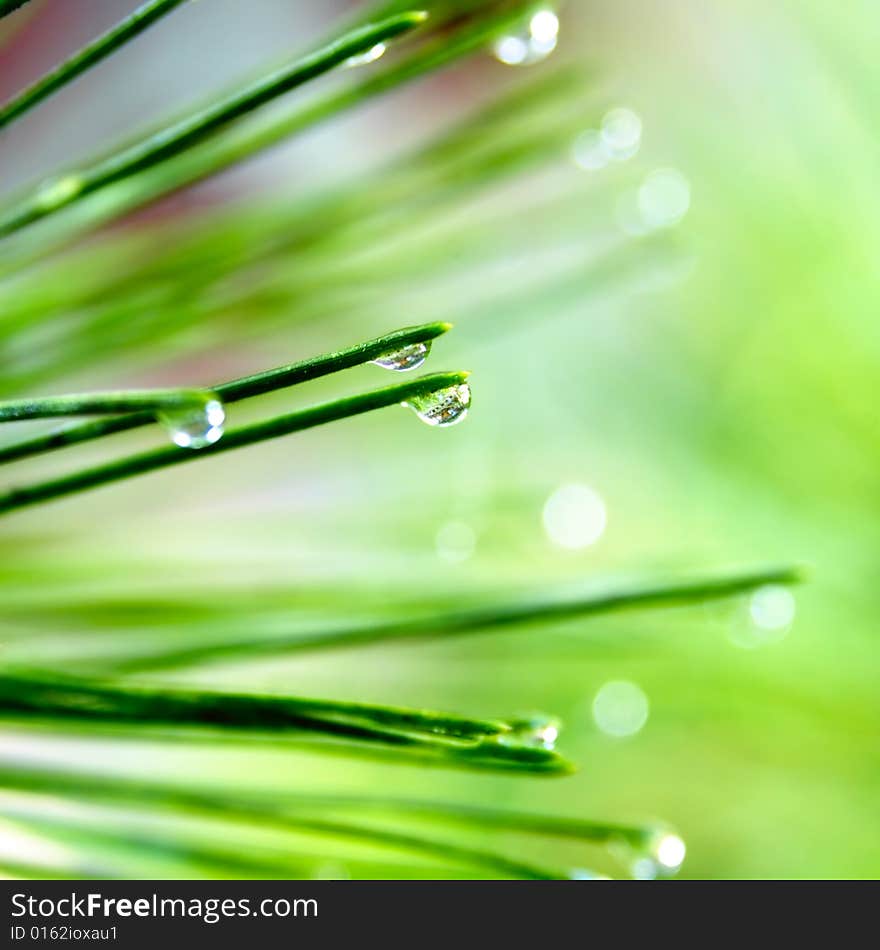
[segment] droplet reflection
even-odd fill
[[[349,58],[343,65],[348,68],[353,68],[369,64],[375,62],[383,56],[387,50],[385,43],[379,43],[362,53]]]
[[[222,403],[217,400],[211,400],[200,406],[162,412],[157,418],[168,432],[173,442],[181,448],[200,449],[216,443],[222,437],[225,418],[225,411]]]
[[[381,355],[372,361],[376,365],[391,371],[404,372],[416,369],[423,365],[429,356],[432,344],[428,341],[413,344],[392,352]]]
[[[754,624],[763,629],[773,631],[786,630],[793,622],[796,611],[796,603],[794,595],[788,588],[778,585],[765,585],[754,592],[751,597],[749,605],[749,614]]]
[[[548,750],[554,750],[563,724],[559,719],[543,715],[535,715],[511,723],[512,731],[511,737],[514,742]]]
[[[471,392],[468,384],[459,384],[408,400],[403,405],[413,409],[421,420],[427,424],[436,427],[448,427],[459,423],[465,419],[471,404]]]

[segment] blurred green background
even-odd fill
[[[880,869],[880,653],[876,630],[880,428],[877,417],[880,202],[876,193],[879,11],[871,2],[573,2],[561,6],[559,49],[544,62],[519,69],[482,54],[313,130],[260,159],[169,201],[62,259],[0,285],[6,394],[215,380],[321,352],[410,324],[448,318],[457,329],[436,343],[430,368],[473,371],[474,408],[464,426],[435,432],[393,409],[16,515],[2,524],[3,646],[7,659],[78,663],[140,643],[174,642],[189,622],[182,603],[267,605],[235,614],[227,635],[329,623],[550,589],[578,590],[603,578],[793,562],[810,567],[793,605],[773,590],[760,602],[637,613],[476,637],[207,666],[162,680],[448,709],[476,715],[544,710],[564,720],[559,747],[580,769],[558,779],[471,774],[297,751],[66,735],[9,724],[0,736],[2,760],[64,763],[132,775],[289,790],[383,791],[610,820],[667,819],[688,843],[682,877],[876,877]],[[43,176],[326,34],[359,4],[216,1],[190,5],[4,135],[0,148],[3,191]],[[118,0],[37,5],[1,27],[0,96],[4,98],[130,8]],[[409,156],[496,97],[543,80],[567,64],[571,70],[541,97],[506,110],[493,135],[548,145],[541,162],[505,177],[488,159],[470,179],[434,155],[420,179]],[[461,870],[322,843],[304,847],[303,874],[447,876]],[[484,832],[479,837],[504,851],[615,874],[615,862],[599,851]],[[236,420],[386,381],[374,366],[234,410]],[[607,114],[642,123],[637,155],[604,158],[595,133]],[[290,242],[267,262],[247,253],[268,231]],[[140,871],[175,876],[200,872],[174,856]],[[607,683],[632,683],[609,715]],[[77,868],[103,846],[72,842]],[[156,444],[156,435],[132,434],[118,444]],[[29,463],[21,471],[51,471],[55,460]]]

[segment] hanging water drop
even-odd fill
[[[398,372],[410,371],[421,367],[427,359],[431,350],[431,341],[409,345],[398,350],[383,354],[373,360],[373,364],[388,370]]]
[[[225,411],[221,402],[215,399],[208,401],[201,405],[167,411],[159,414],[159,421],[165,427],[174,443],[181,448],[202,449],[215,443],[222,437],[225,418]]]
[[[728,636],[733,644],[744,649],[755,649],[778,643],[788,635],[796,615],[796,601],[793,593],[783,585],[763,585],[754,591],[749,599],[744,617],[739,614],[731,625]]]
[[[461,422],[466,417],[471,404],[471,393],[469,385],[463,383],[413,398],[402,404],[414,410],[420,419],[427,424],[436,427],[448,427]]]
[[[547,719],[549,720],[537,720],[529,731],[524,735],[530,744],[549,750],[555,749],[556,743],[559,735],[561,724],[558,720]]]
[[[524,744],[536,748],[541,748],[549,751],[555,749],[561,728],[561,720],[543,715],[535,715],[525,719],[516,720],[511,723],[512,735],[517,744]]]
[[[345,61],[343,65],[348,68],[354,68],[360,66],[367,65],[376,61],[384,55],[387,49],[385,43],[379,43],[362,53],[356,54]]]
[[[544,8],[535,12],[523,29],[515,33],[500,38],[493,44],[493,52],[497,60],[507,65],[531,65],[547,58],[557,48],[560,24],[557,14],[551,8]]]

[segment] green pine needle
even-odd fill
[[[425,13],[410,12],[392,17],[379,23],[357,28],[286,67],[234,92],[227,97],[137,143],[81,169],[73,169],[40,186],[0,215],[0,239],[58,211],[96,191],[183,153],[219,130],[277,98],[323,75],[363,52],[413,29],[425,21]]]
[[[516,603],[504,602],[472,609],[387,623],[367,624],[344,629],[261,638],[252,635],[243,640],[200,643],[194,646],[175,646],[151,655],[125,659],[115,669],[129,671],[177,669],[213,661],[232,661],[263,656],[280,656],[395,643],[478,635],[577,618],[600,617],[625,611],[694,605],[737,597],[768,585],[792,585],[801,582],[804,573],[798,568],[783,567],[665,583],[653,582],[625,585],[574,599],[553,596]],[[247,624],[246,613],[239,622]]]
[[[216,392],[197,389],[155,389],[66,395],[60,396],[0,401],[0,423],[59,417],[146,412],[148,418],[152,418],[157,412],[200,408],[219,398]]]
[[[0,109],[0,130],[79,77],[182,4],[186,0],[150,0],[113,28],[16,96]],[[4,10],[0,7],[0,16],[4,15]],[[21,0],[20,5],[27,1]]]
[[[0,238],[79,202],[98,190],[108,193],[106,200],[85,211],[87,221],[92,213],[103,222],[213,175],[318,124],[486,47],[497,35],[520,24],[528,1],[474,12],[461,25],[451,24],[452,32],[442,31],[403,61],[341,91],[332,92],[304,107],[294,104],[289,110],[234,123],[227,129],[221,128],[203,143],[197,129],[197,117],[192,119],[194,136],[185,149],[175,149],[173,154],[156,154],[155,160],[144,161],[162,141],[161,134],[83,172],[73,170],[0,212]],[[340,39],[314,55],[328,71],[351,56],[382,42],[380,28],[370,26],[357,29],[347,37],[359,36],[363,42],[353,54],[348,46],[348,56],[339,57]],[[413,29],[425,20],[422,13],[399,14],[386,22],[390,30]],[[208,115],[221,112],[221,105],[207,108]],[[112,188],[113,183],[125,176],[132,178]]]
[[[76,538],[76,521],[46,516],[8,536],[3,570],[5,662],[0,670],[0,718],[12,741],[0,757],[0,817],[60,848],[41,866],[29,855],[0,857],[0,871],[20,876],[310,876],[336,853],[355,876],[458,874],[543,879],[574,877],[550,849],[594,848],[601,861],[656,860],[666,823],[590,820],[585,789],[599,802],[620,771],[602,767],[613,740],[577,724],[587,696],[612,673],[595,642],[579,640],[579,658],[596,662],[594,685],[541,648],[540,667],[560,676],[535,703],[571,710],[574,749],[589,753],[591,771],[580,786],[557,786],[577,816],[518,806],[514,796],[540,788],[524,779],[568,775],[575,767],[555,749],[559,719],[522,713],[532,705],[531,687],[495,668],[437,666],[462,713],[435,710],[437,683],[424,682],[425,708],[353,701],[395,687],[400,667],[338,662],[356,684],[352,701],[272,694],[247,661],[265,659],[275,682],[287,657],[321,653],[295,675],[331,676],[329,651],[443,640],[522,629],[538,635],[566,621],[600,620],[629,611],[704,604],[801,582],[792,566],[560,589],[555,567],[581,577],[583,563],[540,547],[538,510],[519,508],[507,536],[493,519],[524,484],[500,469],[515,460],[544,494],[582,454],[556,447],[539,429],[588,432],[598,445],[617,419],[570,400],[555,418],[541,392],[586,367],[551,321],[666,267],[678,247],[662,229],[636,240],[620,226],[627,195],[641,195],[646,168],[611,160],[601,175],[575,171],[567,157],[580,134],[598,135],[607,110],[578,66],[534,74],[440,135],[368,172],[300,194],[278,182],[262,203],[249,192],[238,203],[95,233],[96,229],[491,46],[499,36],[519,31],[538,8],[534,0],[431,0],[429,24],[403,0],[381,0],[362,21],[299,57],[104,155],[90,156],[0,206],[0,338],[4,360],[3,396],[44,391],[166,370],[179,359],[251,346],[283,350],[296,330],[329,322],[358,339],[399,312],[432,322],[205,389],[125,390],[0,401],[0,423],[59,416],[97,416],[0,447],[0,463],[13,462],[153,424],[182,409],[232,403],[319,379],[442,336],[449,312],[468,325],[482,372],[501,364],[518,448],[504,445],[489,411],[463,440],[441,485],[427,437],[392,444],[380,496],[409,506],[383,522],[360,497],[337,515],[347,530],[344,544],[324,540],[333,526],[282,510],[196,523],[197,554],[189,559],[187,522],[171,538],[105,525]],[[166,446],[57,473],[37,465],[0,496],[0,514],[342,420],[464,385],[467,373],[446,371],[338,398],[229,430],[220,441],[198,451]],[[152,0],[0,107],[0,132],[18,132],[13,123],[177,8],[183,0]],[[474,561],[458,565],[417,558],[431,532],[460,517],[480,533],[481,473],[490,467],[499,496]],[[115,752],[159,743],[143,773],[160,761],[174,780],[103,774]],[[342,72],[325,88],[305,87],[379,45],[411,33],[384,61]],[[475,801],[439,801],[437,768],[471,771],[453,795]],[[503,693],[512,715],[496,718],[467,715]],[[660,726],[663,691],[638,673]],[[523,556],[509,574],[491,573],[493,554],[510,538],[501,565]],[[533,177],[565,161],[558,192]],[[41,770],[33,759],[48,738],[55,766]],[[163,670],[193,674],[183,687],[151,674]],[[506,853],[524,837],[538,860]],[[364,523],[370,533],[353,567],[337,559],[359,550]],[[259,551],[240,544],[239,530],[266,543]],[[300,778],[300,754],[321,761]],[[0,0],[2,18],[27,0]],[[185,743],[183,767],[174,760],[174,743]],[[603,363],[599,352],[589,372],[612,372]],[[513,347],[515,332],[534,335]],[[144,485],[144,509],[156,499]]]
[[[55,479],[14,488],[0,495],[0,515],[25,507],[78,493],[138,475],[212,456],[391,406],[422,398],[436,392],[464,384],[469,374],[462,372],[448,372],[429,375],[413,381],[358,395],[346,397],[261,422],[228,431],[221,441],[195,452],[177,447],[168,447],[134,455],[86,469]]]
[[[28,0],[0,0],[0,19],[12,13],[30,1]]]
[[[37,794],[63,794],[82,800],[212,815],[229,820],[246,820],[279,828],[296,829],[302,815],[336,813],[371,814],[429,820],[433,824],[486,828],[544,837],[556,837],[605,846],[621,842],[634,849],[647,850],[658,835],[670,830],[656,823],[630,824],[599,822],[466,804],[402,798],[385,795],[347,795],[332,791],[305,793],[289,790],[273,795],[240,789],[226,791],[127,779],[111,775],[52,769],[38,769],[22,764],[13,768],[0,766],[0,788]]]
[[[220,383],[210,388],[209,396],[231,403],[294,386],[370,362],[386,354],[420,343],[429,343],[453,328],[449,323],[437,322],[421,326],[402,329],[351,347],[231,381]],[[0,448],[0,464],[9,462],[148,425],[155,421],[155,413],[151,411],[130,411],[122,406],[126,399],[142,400],[150,408],[161,391],[148,391],[141,394],[121,393],[112,396],[60,397],[49,399],[19,401],[25,409],[25,415],[16,416],[12,413],[9,418],[37,418],[37,413],[26,414],[28,405],[44,407],[43,416],[63,414],[90,414],[89,407],[93,407],[94,412],[127,413],[76,425]],[[58,412],[55,407],[85,407],[85,411]],[[0,403],[0,422],[4,421],[4,406],[15,407],[14,403]],[[187,392],[168,390],[167,398],[173,401],[175,393]]]
[[[363,749],[370,746],[411,759],[465,767],[539,772],[566,772],[571,766],[555,752],[521,734],[517,725],[502,721],[477,720],[440,713],[354,703],[298,698],[165,689],[67,677],[31,671],[0,675],[0,717],[16,723],[46,722],[65,727],[160,729],[174,733],[190,728],[219,732],[231,740],[237,737],[276,742],[300,738],[328,741],[345,751],[347,743]]]

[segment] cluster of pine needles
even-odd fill
[[[8,353],[0,423],[84,416],[0,442],[0,465],[7,478],[0,497],[4,526],[26,506],[60,516],[86,491],[187,462],[209,469],[227,465],[226,452],[403,404],[434,426],[461,420],[471,404],[468,373],[436,371],[228,429],[226,407],[371,363],[393,370],[417,370],[452,326],[437,316],[349,347],[232,380],[189,380],[174,388],[103,391],[41,397],[39,390],[120,352],[155,353],[184,343],[188,329],[207,322],[201,301],[210,296],[212,346],[234,345],[247,332],[268,332],[293,300],[300,319],[316,321],[338,305],[350,283],[382,285],[383,273],[351,252],[366,222],[384,240],[398,218],[439,220],[438,208],[453,189],[459,201],[540,167],[571,137],[572,116],[545,103],[564,101],[572,79],[561,70],[537,76],[397,162],[365,173],[361,180],[280,207],[212,211],[207,223],[179,223],[172,248],[149,233],[94,239],[113,222],[415,80],[481,52],[497,37],[518,29],[535,7],[521,0],[434,0],[423,12],[392,2],[374,7],[366,18],[281,65],[101,155],[72,165],[0,202],[0,320]],[[158,741],[194,737],[223,741],[231,757],[246,757],[256,743],[417,765],[531,776],[565,775],[575,767],[556,749],[559,724],[551,715],[470,717],[430,710],[301,697],[183,688],[163,682],[161,673],[182,674],[209,664],[483,634],[522,626],[532,634],[555,621],[734,598],[766,584],[793,584],[797,572],[783,568],[612,585],[575,597],[552,590],[406,616],[330,625],[294,623],[289,633],[260,633],[253,617],[274,607],[232,593],[223,601],[223,626],[211,637],[211,605],[173,605],[174,640],[133,638],[106,654],[53,662],[50,648],[16,654],[12,635],[0,673],[0,713],[6,729]],[[82,761],[79,768],[50,767],[5,754],[0,761],[0,812],[15,827],[74,850],[76,862],[27,851],[0,854],[0,870],[19,877],[145,875],[170,856],[208,876],[303,877],[340,845],[417,858],[436,873],[529,878],[591,877],[594,872],[554,867],[462,843],[449,830],[487,829],[581,842],[623,859],[655,861],[671,830],[655,822],[628,825],[400,796],[211,788],[204,783],[118,778]],[[182,0],[152,0],[0,108],[0,142],[16,122],[180,7]],[[387,240],[380,260],[386,274],[437,267],[454,239],[461,253],[483,254],[489,235],[450,220],[404,249]],[[73,457],[86,441],[107,452],[98,462],[16,480],[13,466],[28,459]],[[113,451],[119,432],[159,426],[174,443],[135,453]],[[213,823],[226,829],[227,846],[186,838],[173,822]],[[571,295],[601,280],[605,259],[572,273],[556,285]],[[250,287],[251,328],[235,324],[234,274]],[[256,833],[306,835],[307,853],[257,843]],[[607,248],[616,268],[637,267],[646,248]],[[7,624],[32,611],[54,616],[46,604],[17,605],[13,595]],[[285,265],[293,251],[305,262],[308,285],[297,284]],[[61,342],[45,332],[63,312],[71,325]],[[132,828],[125,815],[155,816],[150,833]],[[28,5],[26,0],[4,0],[0,18]],[[530,298],[521,294],[510,313],[529,311]],[[75,815],[55,807],[60,799],[84,809]],[[387,45],[390,53],[374,64],[372,52]],[[376,858],[363,873],[383,873]],[[281,601],[274,617],[289,615]]]

